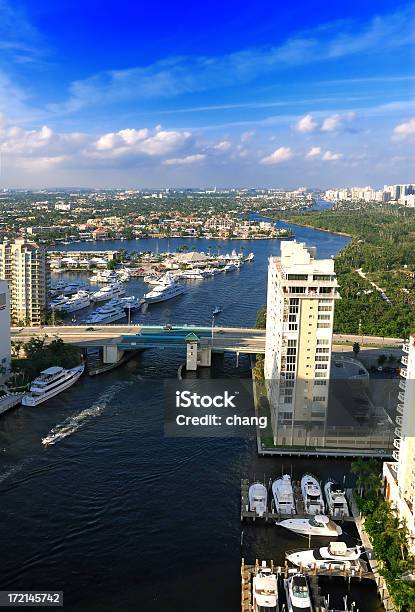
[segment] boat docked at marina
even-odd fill
[[[314,612],[314,608],[311,597],[307,576],[303,574],[297,574],[284,580],[284,587],[288,608],[288,612]]]
[[[125,311],[122,305],[113,302],[112,304],[109,303],[99,308],[95,311],[89,315],[85,321],[85,324],[104,324],[111,323],[126,317]]]
[[[67,369],[59,366],[55,366],[45,369],[31,384],[29,392],[22,396],[21,403],[26,406],[35,406],[59,394],[63,391],[71,386],[77,381],[84,371],[84,364],[81,364],[73,368]]]
[[[125,293],[125,289],[121,285],[117,284],[111,284],[113,285],[104,286],[98,291],[92,294],[91,299],[94,302],[101,302],[109,300],[115,297],[122,297]]]
[[[181,272],[180,277],[181,279],[186,280],[203,280],[207,276],[205,272],[197,268],[186,270],[185,270]]]
[[[68,299],[61,305],[56,307],[56,310],[64,314],[72,313],[83,309],[89,307],[91,302],[89,293],[81,290]]]
[[[291,515],[295,514],[296,510],[293,489],[290,476],[286,474],[272,482],[272,491],[275,508],[275,512],[280,514]]]
[[[314,515],[325,513],[325,506],[320,485],[317,479],[312,474],[305,474],[301,480],[301,489],[304,502],[305,513]]]
[[[255,512],[259,517],[263,516],[267,509],[267,490],[265,486],[261,483],[258,482],[253,484],[249,488],[248,496],[249,498],[249,508],[251,512]]]
[[[350,517],[350,513],[344,489],[335,481],[332,479],[328,479],[324,486],[324,491],[327,503],[328,513],[334,518]]]
[[[342,529],[328,517],[324,515],[317,515],[310,518],[292,518],[276,522],[276,525],[283,527],[301,535],[310,536],[332,537],[336,537],[342,534]]]
[[[185,288],[172,278],[170,274],[167,274],[162,284],[158,284],[153,290],[143,295],[143,300],[148,304],[160,302],[168,300],[177,297],[185,292]]]
[[[286,554],[287,560],[294,565],[305,568],[316,568],[323,569],[331,567],[333,569],[352,569],[357,567],[359,559],[364,551],[363,547],[359,546],[348,548],[345,542],[330,542],[329,546],[309,550],[289,551]]]
[[[85,288],[85,284],[80,282],[73,282],[66,285],[63,290],[63,295],[66,296],[70,296]]]
[[[69,299],[69,297],[65,296],[62,294],[53,299],[50,303],[50,306],[53,311],[53,309],[57,310],[67,303]]]
[[[224,269],[223,269],[225,273],[228,272],[234,271],[238,268],[237,267],[235,263],[229,263],[225,265]]]
[[[253,612],[278,612],[279,608],[278,603],[278,586],[277,577],[268,566],[263,562],[257,573],[253,579]]]

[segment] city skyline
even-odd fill
[[[6,0],[0,3],[0,84],[0,188],[83,187],[183,187],[187,186],[294,187],[300,184],[325,188],[343,184],[411,183],[415,121],[413,110],[414,73],[410,50],[414,4],[397,2],[348,3],[347,7],[308,6],[303,1],[288,9],[266,2],[241,12],[233,1],[224,7],[213,1],[205,6],[206,14],[186,2],[178,7],[131,7],[124,3],[103,8],[93,1],[85,9],[79,2],[39,5],[30,0],[12,4]]]

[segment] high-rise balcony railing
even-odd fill
[[[405,393],[400,392],[399,394],[398,392],[398,398],[399,402],[401,402],[402,403],[397,405],[399,406],[399,405],[403,406],[403,404],[405,401]]]
[[[409,352],[409,342],[405,342],[404,344],[403,342],[402,348],[403,352],[408,354]]]
[[[401,380],[399,383],[399,388],[403,390],[404,392],[406,389],[406,382],[405,380]]]
[[[401,361],[402,365],[407,366],[408,364],[408,357],[407,355],[403,355],[401,359]]]
[[[401,368],[400,371],[400,376],[405,379],[409,378],[408,377],[408,372],[406,368]]]
[[[398,426],[402,426],[402,422],[403,422],[402,416],[398,415],[396,417],[396,423]]]
[[[399,460],[399,451],[395,450],[392,453],[393,459],[398,462]]]
[[[401,440],[399,438],[395,438],[393,443],[394,447],[398,450],[400,450],[401,444]]]
[[[402,436],[402,431],[401,427],[396,427],[394,431],[395,431],[395,435],[399,438],[403,437]]]

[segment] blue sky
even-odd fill
[[[168,2],[82,1],[0,0],[0,187],[90,186],[95,187],[217,186],[333,186],[415,182],[413,150],[415,143],[414,3],[384,1],[312,2],[257,2],[245,7],[240,1]]]

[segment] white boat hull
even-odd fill
[[[342,534],[342,530],[340,526],[336,525],[333,528],[331,525],[311,526],[308,519],[287,519],[276,523],[276,525],[283,527],[301,535],[306,535],[326,537],[336,537]]]
[[[59,394],[74,384],[80,377],[84,371],[85,367],[83,364],[75,368],[68,370],[68,376],[64,382],[60,385],[54,389],[52,389],[39,396],[33,396],[29,394],[24,395],[21,401],[22,405],[29,406],[36,406]]]

